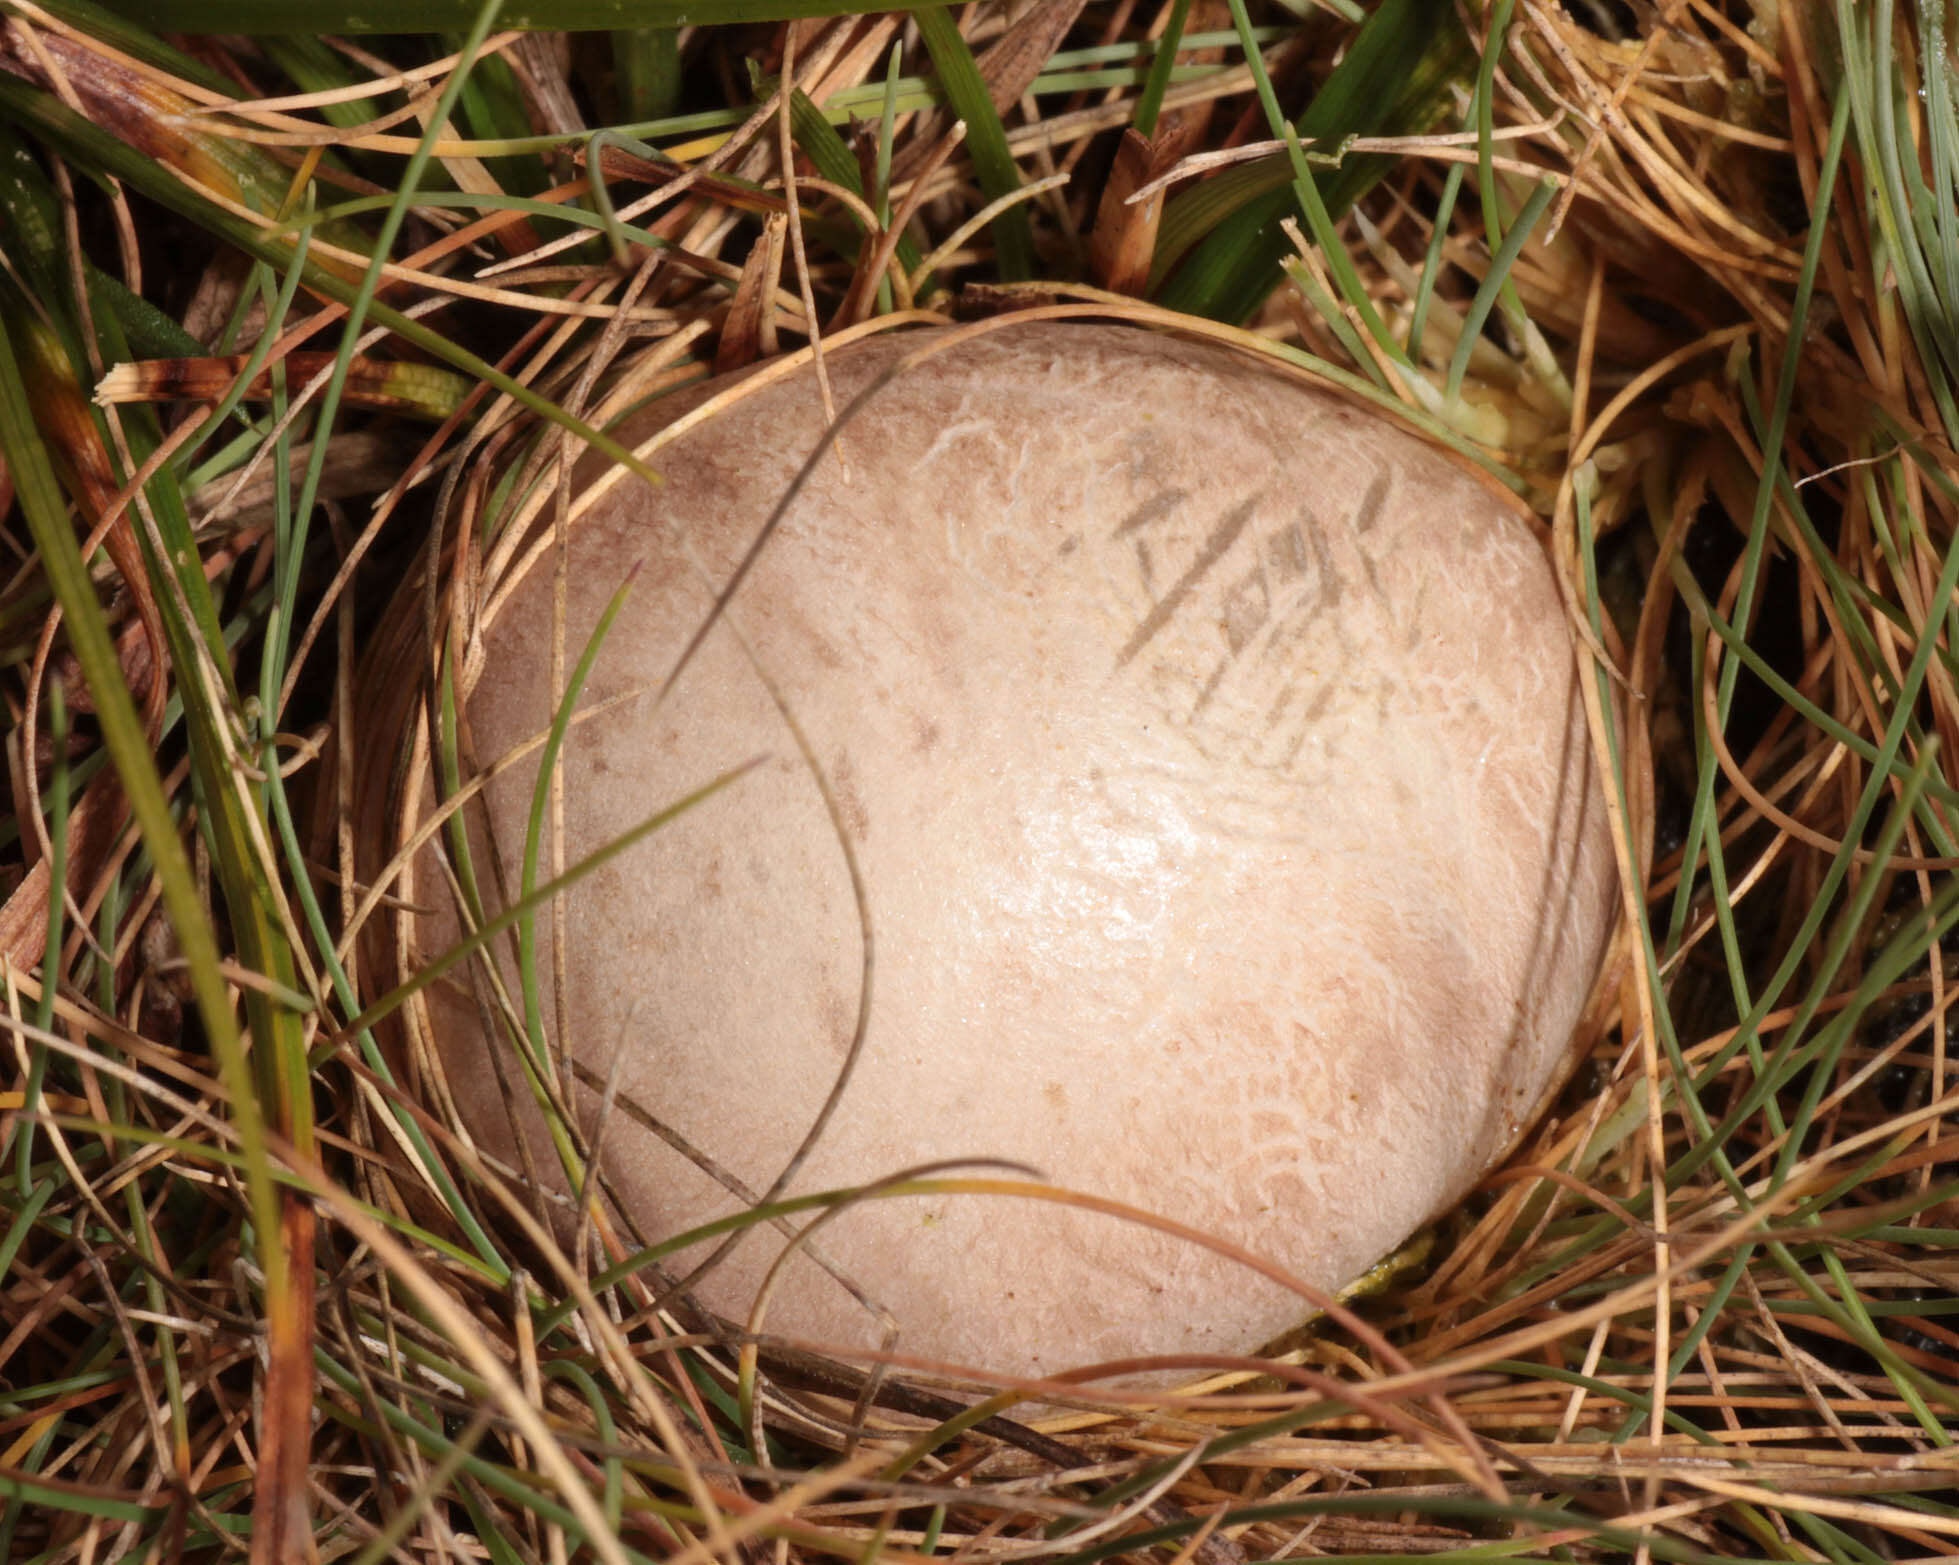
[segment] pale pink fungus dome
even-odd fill
[[[1517,1136],[1560,1074],[1613,917],[1613,871],[1559,590],[1531,529],[1492,488],[1398,426],[1239,352],[1126,328],[1020,323],[953,345],[875,390],[823,456],[664,703],[653,696],[824,431],[823,404],[807,369],[753,391],[655,456],[664,487],[622,480],[571,529],[567,644],[574,659],[628,569],[641,568],[580,705],[630,697],[571,730],[564,767],[570,862],[725,770],[765,753],[765,764],[582,882],[568,900],[570,1047],[602,1079],[620,1050],[619,1090],[755,1191],[767,1189],[806,1134],[853,1042],[864,962],[858,910],[837,830],[765,676],[804,733],[860,867],[876,951],[866,1034],[852,1079],[794,1191],[852,1185],[936,1158],[996,1156],[1225,1237],[1335,1290],[1464,1193]],[[1021,1374],[1143,1353],[1245,1352],[1304,1317],[1300,1299],[1208,1250],[1107,1217],[1024,1199],[962,1196],[868,1201],[821,1229],[816,1246],[901,1326],[900,1350]],[[466,703],[477,762],[487,765],[549,724],[550,554],[485,630],[484,672]],[[657,1237],[739,1208],[736,1196],[618,1109],[603,1130],[603,1161],[641,1224]],[[450,1087],[486,1148],[510,1158],[512,1142],[471,1000],[451,987],[433,1001]],[[864,1348],[880,1342],[878,1320],[808,1256],[795,1256],[768,1314],[768,1330]],[[536,771],[535,753],[487,788],[490,831],[514,886]],[[913,332],[839,350],[828,363],[839,407],[938,334]],[[758,1229],[702,1289],[704,1300],[739,1321],[782,1235]],[[444,918],[420,927],[424,956],[454,938]],[[625,432],[642,439],[699,393]],[[549,1019],[549,916],[539,921]],[[533,1119],[532,1155],[555,1162]]]

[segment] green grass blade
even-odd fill
[[[935,70],[951,108],[967,126],[966,148],[983,192],[989,201],[1008,196],[1020,188],[1021,180],[1007,142],[1006,133],[971,54],[947,8],[930,5],[915,12],[916,23],[932,57]],[[999,213],[992,222],[996,270],[1001,281],[1022,281],[1034,275],[1034,252],[1031,226],[1024,205],[1016,204]]]
[[[1467,311],[1448,373],[1444,398],[1452,403],[1459,397],[1473,351],[1489,315],[1504,290],[1510,288],[1509,273],[1528,238],[1553,196],[1555,187],[1547,180],[1541,181],[1492,258],[1490,266]]]
[[[805,93],[796,88],[791,97],[791,130],[796,142],[809,157],[822,177],[860,196],[867,196],[858,162],[841,136],[825,115]],[[916,244],[907,238],[900,238],[896,253],[907,275],[916,270],[921,260]],[[854,260],[857,252],[854,247],[848,252]],[[888,177],[888,157],[884,171]]]
[[[220,964],[220,954],[145,731],[123,679],[114,643],[67,514],[67,508],[37,427],[9,330],[0,327],[0,451],[4,451],[23,512],[64,615],[69,642],[89,682],[103,743],[110,753],[151,857],[203,1020],[231,1097],[231,1111],[248,1169],[247,1185],[263,1253],[279,1271],[277,1209],[264,1130],[252,1074]]]
[[[169,45],[157,36],[158,31],[183,32],[183,27],[157,28],[153,23],[131,18],[133,8],[97,3],[93,0],[39,0],[42,7],[50,14],[108,43],[129,56],[211,91],[227,94],[237,91],[237,84],[194,57]],[[157,0],[156,9],[167,7],[171,0]]]
[[[1828,225],[1825,220],[1835,197],[1836,178],[1851,118],[1852,96],[1847,92],[1839,95],[1818,185],[1790,335],[1778,379],[1775,412],[1763,447],[1767,465],[1779,464],[1801,350],[1801,334]],[[1765,470],[1749,526],[1747,551],[1736,601],[1735,622],[1744,629],[1749,624],[1767,536],[1766,524],[1774,490],[1772,473]],[[1711,850],[1718,845],[1718,832],[1709,832],[1718,763],[1709,749],[1703,748],[1683,862],[1694,864],[1706,842]],[[1683,875],[1669,919],[1667,953],[1684,932],[1692,895],[1691,876]],[[1718,720],[1725,723],[1731,709],[1739,665],[1725,667],[1717,697]]]
[[[1162,102],[1181,43],[1190,7],[1190,0],[1175,0],[1151,64],[1149,75],[1139,97],[1132,123],[1139,133],[1146,137],[1153,137]]]
[[[427,962],[420,971],[371,1004],[344,1029],[345,1035],[370,1027],[487,946],[525,917],[640,841],[739,780],[760,763],[760,758],[725,772],[661,810],[566,870],[562,875],[541,884],[438,957]]]
[[[606,638],[632,589],[634,574],[629,574],[610,598],[571,673],[551,725],[539,761],[524,841],[520,889],[521,898],[528,898],[536,892],[545,821],[553,779],[558,775],[558,762],[580,696],[602,650]],[[536,947],[535,911],[525,913],[517,922],[518,957],[524,1019],[534,1059],[547,1069],[551,1055],[544,1032]]]
[[[1153,270],[1152,295],[1167,308],[1234,322],[1248,320],[1277,283],[1288,245],[1279,222],[1295,208],[1289,164],[1283,153],[1271,161],[1231,171],[1238,176],[1221,194],[1222,179],[1210,181],[1167,202]],[[1335,143],[1347,136],[1405,134],[1425,131],[1450,109],[1452,94],[1476,58],[1448,0],[1384,0],[1358,31],[1340,63],[1293,126],[1304,144]],[[1337,168],[1316,173],[1315,182],[1328,213],[1336,220],[1394,164],[1390,157],[1350,156]],[[1240,198],[1236,209],[1223,218],[1215,210],[1221,196]]]
[[[612,31],[610,41],[614,63],[616,108],[620,120],[634,122],[658,119],[674,112],[679,100],[681,83],[678,29],[670,27],[642,27]]]

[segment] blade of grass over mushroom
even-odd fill
[[[971,53],[949,11],[941,4],[918,7],[913,18],[931,55],[935,71],[950,106],[967,127],[966,147],[982,190],[989,201],[999,201],[1014,194],[1022,185],[1004,128]],[[1018,203],[1001,208],[991,226],[995,249],[995,267],[1001,281],[1018,282],[1033,276],[1034,256],[1032,231],[1025,208]]]
[[[414,976],[371,1004],[340,1031],[343,1037],[373,1025],[502,935],[556,896],[657,831],[744,777],[766,758],[758,758],[731,769],[647,818],[638,826],[573,864],[562,874],[538,885],[440,956],[431,960]]]
[[[1152,296],[1166,308],[1233,322],[1248,320],[1276,284],[1287,246],[1279,221],[1295,206],[1289,161],[1283,156],[1231,171],[1167,201],[1152,276]],[[1292,126],[1303,143],[1336,142],[1348,136],[1410,134],[1427,130],[1447,109],[1474,56],[1447,0],[1386,0],[1361,25],[1339,63]],[[1314,178],[1325,208],[1336,220],[1394,164],[1382,155],[1348,155],[1338,167]],[[1272,135],[1283,136],[1276,103],[1267,103]],[[1242,37],[1250,25],[1239,0],[1233,12]],[[1257,69],[1255,45],[1247,58]]]
[[[952,1164],[927,1165],[933,1172],[915,1171],[869,1184],[837,1187],[751,1206],[695,1225],[634,1252],[593,1275],[588,1285],[595,1294],[621,1283],[647,1267],[712,1240],[761,1224],[862,1200],[880,1202],[918,1195],[963,1195],[1092,1207],[1103,1204],[1078,1192],[1043,1183],[1022,1165],[995,1159],[970,1158],[953,1163],[1002,1167],[1016,1177],[948,1174],[936,1171]],[[567,1300],[539,1315],[539,1333],[551,1331],[571,1320],[578,1307],[577,1300]],[[1130,1208],[1125,1215],[1138,1222],[1156,1222],[1152,1215]],[[1329,1404],[1329,1411],[1351,1411],[1344,1404]],[[1237,1448],[1231,1445],[1220,1445],[1219,1451]]]
[[[629,573],[607,604],[571,672],[540,756],[524,840],[519,901],[526,901],[536,894],[545,820],[554,779],[559,773],[561,751],[580,697],[610,631],[631,590],[634,576]],[[530,1041],[531,1058],[541,1067],[553,1057],[544,1031],[534,912],[526,911],[517,921],[518,962],[524,1025]]]
[[[435,773],[441,799],[456,799],[463,789],[462,745],[454,675],[458,659],[452,628],[441,666],[436,672],[436,706]],[[459,811],[451,811],[443,825],[457,891],[470,927],[479,929],[489,918],[466,821]],[[529,1048],[528,1034],[517,1039],[519,1048]],[[540,1082],[545,1078],[541,1067],[533,1067]]]

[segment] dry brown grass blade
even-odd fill
[[[317,1303],[313,1286],[315,1213],[309,1197],[298,1191],[286,1191],[281,1206],[282,1239],[298,1282],[265,1325],[267,1360],[263,1414],[260,1423],[251,1548],[252,1565],[285,1565],[317,1559],[310,1477],[315,1392],[314,1325]]]
[[[1175,160],[1158,142],[1131,128],[1124,132],[1100,200],[1089,239],[1089,261],[1095,283],[1115,294],[1140,295],[1147,285],[1163,203],[1161,191],[1134,201],[1136,191],[1167,170]]]
[[[128,817],[126,802],[114,778],[104,778],[91,785],[76,802],[69,817],[69,894],[93,903],[110,852]],[[33,969],[44,957],[47,937],[51,870],[49,858],[39,854],[0,908],[0,954],[21,969]]]
[[[113,463],[91,413],[88,398],[48,336],[36,330],[30,337],[33,348],[23,361],[57,467],[69,492],[81,500],[82,514],[92,528],[86,549],[104,548],[116,568],[147,642],[146,656],[126,658],[126,673],[148,675],[130,688],[140,694],[153,738],[159,730],[167,691],[167,656],[160,615],[128,509],[112,504],[120,489]],[[29,692],[30,714],[36,694]]]
[[[997,111],[1006,112],[1026,91],[1083,11],[1085,0],[1037,0],[1013,20],[999,39],[978,56],[975,63]]]
[[[759,357],[774,356],[778,342],[773,301],[779,288],[787,227],[787,215],[772,212],[765,222],[763,237],[750,254],[724,321],[713,365],[716,375],[742,368]]]
[[[657,189],[684,181],[687,187],[732,209],[772,214],[785,211],[784,197],[697,169],[655,162],[609,143],[602,146],[599,152],[600,165],[607,178],[629,179]],[[582,164],[591,156],[587,148],[574,149],[573,157]]]
[[[97,385],[95,395],[100,403],[159,403],[177,401],[215,401],[233,390],[250,356],[237,354],[220,358],[134,360],[113,367]],[[343,398],[352,405],[437,419],[454,410],[461,388],[456,382],[419,366],[358,355],[348,367]],[[332,368],[336,355],[317,351],[296,351],[283,357],[284,368],[297,382],[310,382]],[[273,396],[272,369],[266,368],[244,390],[245,397],[263,402]]]

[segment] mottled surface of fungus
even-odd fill
[[[878,385],[807,474],[725,610],[662,702],[654,696],[824,433],[824,405],[808,370],[756,386],[652,457],[667,483],[618,482],[570,528],[567,645],[573,660],[623,577],[640,571],[586,688],[563,758],[569,862],[715,775],[764,754],[762,766],[581,883],[567,906],[570,1047],[618,1089],[756,1192],[769,1188],[806,1135],[858,1037],[864,945],[840,828],[858,861],[876,956],[856,1068],[793,1189],[814,1192],[961,1155],[1019,1159],[1062,1185],[1129,1202],[1252,1249],[1334,1290],[1464,1193],[1514,1139],[1559,1075],[1611,921],[1613,875],[1562,602],[1539,541],[1496,491],[1393,423],[1236,351],[1109,326],[1018,324],[956,344]],[[815,1246],[900,1325],[899,1350],[1019,1374],[1147,1353],[1244,1352],[1304,1317],[1299,1299],[1214,1252],[1110,1217],[1018,1197],[958,1195],[866,1201],[820,1229]],[[552,574],[549,550],[491,622],[467,718],[483,764],[549,725]],[[602,1132],[604,1165],[655,1238],[741,1206],[719,1182],[617,1108]],[[451,987],[432,1006],[452,1091],[486,1147],[511,1158],[512,1137],[471,1002]],[[875,1347],[878,1319],[806,1255],[787,1266],[765,1325],[798,1338]],[[535,783],[532,758],[488,786],[489,834],[514,878]],[[907,332],[830,355],[839,408],[935,336]],[[781,1234],[752,1233],[702,1289],[705,1302],[741,1320]],[[702,399],[694,393],[626,431],[637,438]],[[418,932],[425,954],[454,938],[440,918]]]

